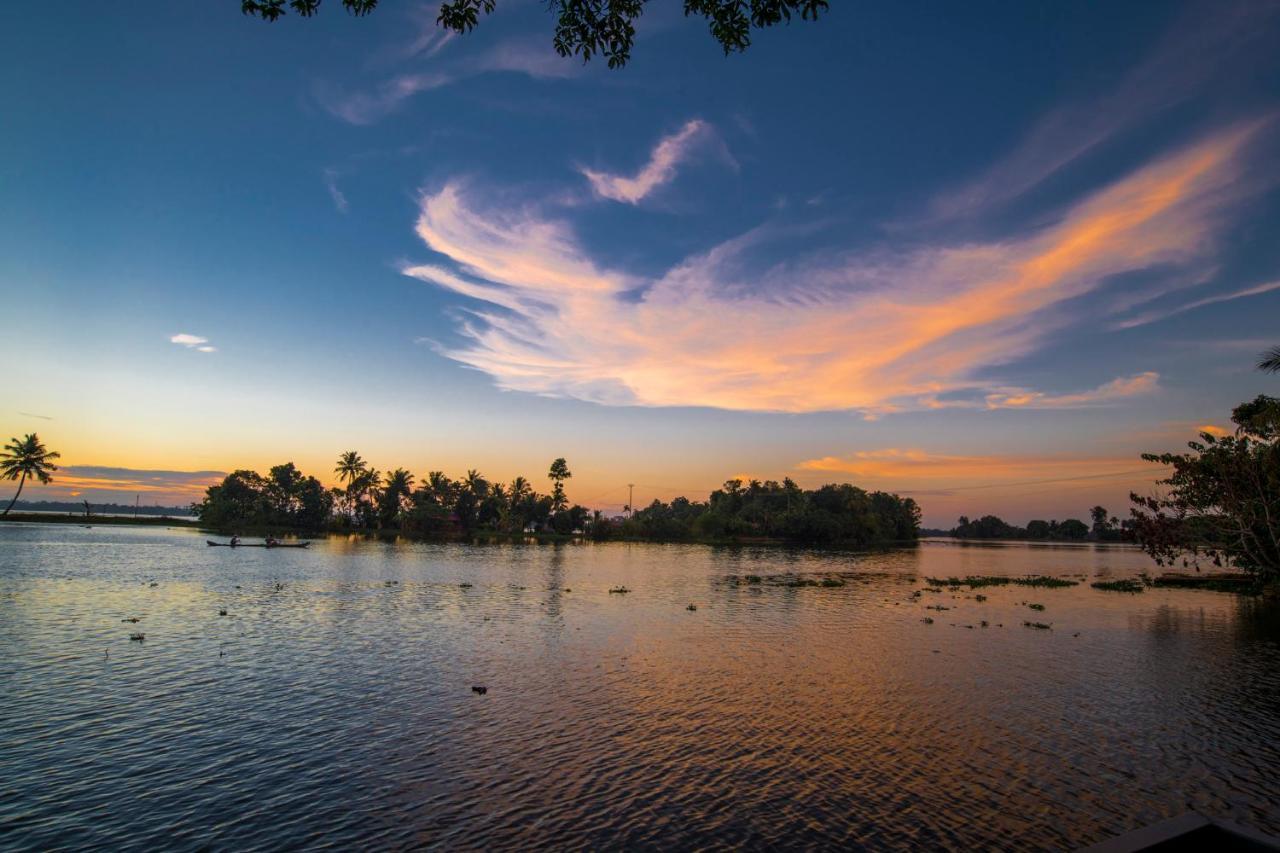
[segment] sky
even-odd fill
[[[851,483],[915,497],[930,527],[992,512],[1020,524],[1032,518],[1084,517],[1095,502],[1124,517],[1129,491],[1150,492],[1161,471],[1138,454],[1179,449],[1201,429],[1227,430],[1232,406],[1280,386],[1252,368],[1261,350],[1280,342],[1280,3],[835,3],[822,19],[756,32],[748,52],[726,57],[699,19],[683,19],[675,2],[649,4],[625,69],[557,57],[551,46],[554,17],[536,0],[506,0],[469,35],[437,30],[434,3],[386,2],[371,16],[355,19],[330,0],[317,17],[268,23],[242,16],[234,0],[122,6],[76,1],[9,9],[0,45],[0,357],[6,365],[0,437],[38,433],[64,466],[50,486],[26,488],[23,498],[186,504],[227,471],[291,462],[329,482],[339,452],[355,449],[376,468],[541,479],[554,457],[568,458],[571,500],[616,512],[635,483],[635,503],[705,495],[731,477]]]

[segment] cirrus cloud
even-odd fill
[[[1081,318],[1066,306],[1123,273],[1198,264],[1212,254],[1227,210],[1257,186],[1241,180],[1244,152],[1262,124],[1235,125],[1166,156],[1071,205],[1050,225],[1000,241],[857,253],[835,252],[761,266],[749,256],[785,235],[760,227],[681,262],[654,280],[605,267],[590,257],[568,225],[530,208],[487,206],[470,188],[456,181],[423,198],[416,232],[428,247],[451,260],[452,267],[409,265],[402,272],[480,302],[464,314],[459,330],[465,343],[440,348],[446,356],[488,374],[504,389],[618,405],[703,406],[734,410],[798,412],[853,410],[873,413],[928,407],[946,393],[985,396],[991,407],[1089,405],[1155,389],[1155,373],[1117,379],[1092,391],[1057,396],[978,380],[992,369],[1033,351],[1051,333]]]
[[[685,123],[679,131],[661,139],[653,150],[647,163],[632,177],[589,169],[583,166],[580,171],[587,179],[596,195],[600,197],[633,205],[637,204],[661,186],[672,181],[681,162],[688,158],[694,146],[712,133],[711,126],[698,118]]]

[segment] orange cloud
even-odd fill
[[[871,413],[946,405],[938,396],[957,392],[989,397],[986,405],[1060,407],[1092,404],[1154,390],[1156,374],[1120,378],[1092,391],[1058,396],[978,382],[977,373],[1032,351],[1046,333],[1073,320],[1061,303],[1090,292],[1111,276],[1137,270],[1197,262],[1211,251],[1224,208],[1252,189],[1239,181],[1242,152],[1259,127],[1251,124],[1223,131],[1133,173],[1068,210],[1056,224],[1007,242],[926,248],[898,254],[863,253],[790,262],[762,269],[744,256],[774,237],[768,228],[757,229],[680,263],[655,281],[605,268],[588,256],[565,223],[546,219],[531,209],[487,209],[457,182],[423,198],[416,231],[427,246],[451,259],[455,269],[408,265],[402,272],[486,304],[471,311],[459,328],[467,343],[439,350],[450,358],[488,373],[504,389],[614,404],[795,412],[856,409]]]
[[[937,454],[918,449],[885,448],[871,451],[860,451],[842,457],[830,456],[802,461],[797,466],[799,470],[838,473],[870,480],[900,482],[908,485],[924,479],[939,484],[973,481],[983,485],[1000,482],[1110,476],[1153,472],[1157,470],[1131,455],[1112,457],[1064,457],[980,455],[973,456]]]
[[[998,392],[986,395],[987,408],[1065,408],[1086,406],[1154,392],[1158,388],[1159,374],[1154,372],[1146,372],[1129,377],[1121,377],[1092,390],[1073,394],[1053,395],[1032,391]]]
[[[217,471],[175,471],[147,470],[97,466],[65,466],[55,473],[51,485],[30,484],[22,495],[33,500],[88,496],[98,501],[133,502],[133,498],[140,495],[149,503],[183,505],[202,498],[207,487],[221,482],[225,474]]]

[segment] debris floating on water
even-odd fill
[[[479,685],[474,685],[471,687],[471,691],[479,695],[485,695],[487,692],[487,686]]]
[[[685,608],[689,611],[696,611],[697,607],[695,603],[691,603]]]
[[[145,633],[131,633],[129,639],[132,641],[145,641]]]
[[[630,590],[624,586],[620,586],[618,587],[610,588],[609,591],[610,594],[625,594],[630,592]]]

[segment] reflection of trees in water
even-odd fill
[[[1264,744],[1280,740],[1280,719],[1275,712],[1280,706],[1280,602],[1247,596],[1231,596],[1194,607],[1161,605],[1148,614],[1135,614],[1128,617],[1131,630],[1146,633],[1152,642],[1143,662],[1148,689],[1162,706],[1158,716],[1164,737],[1184,739],[1203,765],[1222,768],[1238,766],[1243,754],[1237,751],[1226,752],[1228,743],[1219,743],[1219,726],[1243,727],[1248,741]],[[1227,812],[1227,805],[1215,802],[1199,806]],[[1258,815],[1239,815],[1241,819],[1256,824]],[[1177,684],[1176,691],[1164,696],[1164,689]],[[1239,746],[1239,734],[1230,739]]]
[[[556,542],[551,544],[551,551],[547,562],[544,589],[547,590],[546,613],[550,622],[555,622],[559,628],[563,626],[564,569],[566,557],[566,549],[571,546],[563,542]]]

